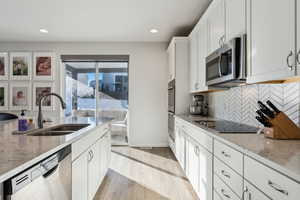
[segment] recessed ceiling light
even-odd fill
[[[158,33],[158,30],[156,29],[151,29],[150,32],[153,33]]]
[[[40,29],[40,32],[43,33],[48,33],[48,30],[44,29]]]

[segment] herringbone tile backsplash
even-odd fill
[[[260,124],[255,120],[256,113],[254,112],[258,109],[257,102],[259,100],[265,102],[270,99],[279,109],[287,114],[296,124],[300,125],[300,83],[290,83],[288,84],[271,84],[249,85],[238,87],[232,88],[229,90],[209,94],[209,100],[210,114],[214,117],[234,121],[251,125],[257,126]]]

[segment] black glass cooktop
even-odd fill
[[[225,120],[218,120],[214,121],[206,120],[201,120],[199,121],[195,121],[195,122],[208,127],[217,131],[221,133],[257,133],[257,131],[260,130],[256,127],[251,126],[244,124],[234,122]]]

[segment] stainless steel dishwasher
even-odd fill
[[[4,199],[7,200],[72,200],[72,189],[71,182],[72,184],[71,161],[71,147],[70,145],[32,166],[20,173],[14,177],[4,182]]]

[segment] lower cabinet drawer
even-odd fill
[[[271,199],[257,189],[247,181],[245,179],[244,186],[244,192],[245,190],[244,196],[244,200],[271,200]]]
[[[240,152],[223,143],[218,141],[219,140],[214,140],[214,155],[237,172],[241,175],[243,175],[243,154]]]
[[[300,184],[283,175],[268,167],[260,163],[249,157],[245,156],[244,165],[245,166],[244,173],[245,178],[273,200],[295,200],[300,199]]]
[[[214,175],[214,188],[215,190],[220,196],[223,200],[240,200],[240,198],[225,184],[218,176]]]
[[[238,174],[222,162],[217,158],[214,158],[214,174],[218,175],[240,198],[242,198],[243,188],[243,178]]]

